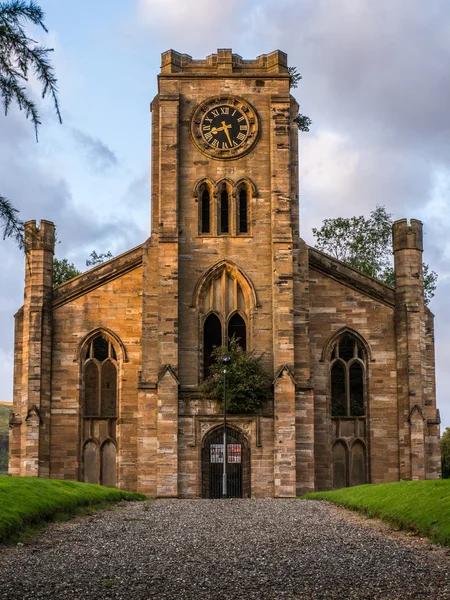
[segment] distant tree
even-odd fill
[[[106,261],[112,258],[113,256],[111,252],[109,250],[107,253],[103,253],[97,254],[96,251],[92,251],[89,258],[86,261],[86,266],[95,266],[101,264]]]
[[[378,206],[370,214],[368,220],[363,216],[347,218],[324,219],[321,229],[313,228],[313,234],[316,239],[315,248],[325,252],[391,287],[395,287],[395,274],[392,259],[392,215],[387,212],[384,206]],[[428,265],[423,264],[423,277],[425,302],[427,305],[434,295],[437,283],[437,274],[430,269]]]
[[[53,285],[57,286],[75,277],[81,273],[75,266],[73,263],[69,263],[68,259],[64,259],[60,260],[55,257],[53,261]]]
[[[270,380],[260,364],[260,358],[255,357],[253,352],[247,353],[240,347],[237,340],[233,337],[230,341],[229,346],[216,347],[212,353],[214,361],[210,368],[211,373],[204,383],[202,390],[204,395],[216,401],[219,406],[223,406],[223,383],[224,379],[223,366],[220,361],[223,356],[227,355],[232,359],[227,367],[226,379],[227,383],[227,411],[231,413],[253,413],[262,407],[264,401],[270,397]]]
[[[56,286],[61,284],[81,274],[81,271],[77,269],[73,263],[69,263],[68,259],[57,259],[55,256],[53,263],[53,285]],[[96,253],[96,251],[92,251],[88,259],[86,259],[86,266],[95,266],[103,263],[104,261],[112,258],[112,254],[109,250],[107,253]]]
[[[303,132],[309,132],[309,129],[312,124],[312,120],[308,117],[300,113],[299,112],[294,121],[297,125],[299,130]],[[297,88],[299,83],[303,76],[297,71],[297,67],[288,67],[289,75],[290,76],[289,83],[290,88],[293,89]]]
[[[44,47],[29,37],[26,32],[26,25],[30,23],[48,31],[44,23],[45,14],[39,6],[33,1],[26,2],[19,0],[13,0],[6,2],[0,2],[0,91],[6,116],[13,100],[25,112],[25,116],[33,123],[37,140],[39,127],[41,122],[37,107],[25,90],[22,82],[28,82],[30,72],[34,74],[41,86],[42,99],[48,94],[52,97],[56,113],[60,122],[62,122],[57,95],[57,81],[53,68],[48,59],[48,55],[54,49]],[[24,233],[23,222],[18,217],[18,211],[13,206],[8,199],[0,195],[0,217],[3,239],[10,237],[14,238],[20,247],[24,247]]]
[[[450,478],[450,427],[447,427],[441,437],[441,449],[442,471],[442,478]]]

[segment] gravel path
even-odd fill
[[[69,599],[106,598],[138,600],[152,598],[173,600],[194,599],[234,600],[335,599],[450,599],[450,550],[401,533],[396,533],[385,525],[359,517],[325,503],[289,500],[162,500],[148,503],[122,503],[119,507],[85,518],[53,525],[31,545],[0,549],[0,599],[33,598]]]

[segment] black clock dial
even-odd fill
[[[241,146],[247,139],[250,133],[249,122],[245,113],[236,106],[224,104],[220,104],[213,107],[206,112],[201,122],[200,128],[201,134],[204,140],[211,148],[219,150],[229,150]]]
[[[260,130],[257,112],[247,100],[234,96],[217,97],[207,99],[197,106],[191,118],[190,129],[193,142],[199,151],[205,155],[215,160],[235,160],[245,155],[253,149],[258,139]]]

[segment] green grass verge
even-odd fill
[[[20,538],[24,531],[42,526],[47,521],[64,519],[85,510],[103,506],[122,500],[143,500],[147,498],[141,494],[127,492],[114,488],[63,480],[58,480],[24,477],[1,477],[0,482],[0,543],[10,543]]]
[[[311,493],[302,497],[309,499],[326,500],[338,505],[361,512],[368,516],[382,519],[399,528],[415,532],[428,537],[444,545],[450,546],[450,480],[430,480],[428,481],[405,481],[394,483],[364,485],[325,492]]]

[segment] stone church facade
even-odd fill
[[[54,225],[48,221],[26,223],[25,303],[16,315],[15,342],[14,403],[10,421],[10,474],[98,482],[159,497],[212,497],[223,458],[220,448],[222,413],[200,393],[213,346],[223,344],[234,332],[244,347],[262,355],[262,365],[273,381],[273,396],[257,414],[228,414],[228,467],[238,483],[234,495],[249,497],[291,497],[311,491],[364,483],[440,477],[439,413],[436,409],[433,316],[424,304],[422,269],[422,224],[418,221],[397,220],[392,231],[396,278],[395,290],[306,245],[299,235],[297,103],[290,94],[287,56],[279,50],[248,61],[226,49],[221,50],[201,61],[171,50],[163,54],[157,94],[152,103],[151,237],[143,244],[53,289]]]

